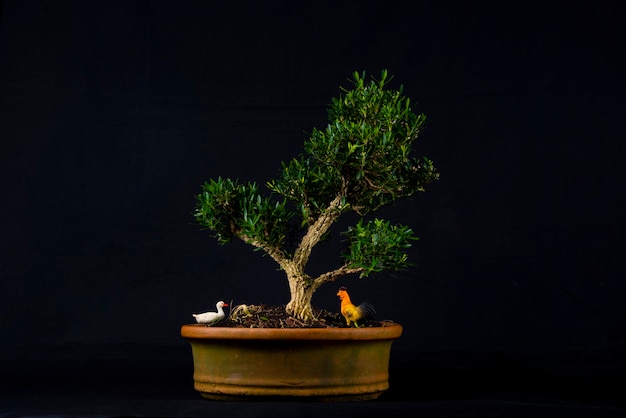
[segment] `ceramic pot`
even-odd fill
[[[392,342],[402,334],[402,327],[394,323],[385,323],[381,327],[355,328],[290,328],[286,329],[266,328],[252,328],[209,327],[199,324],[182,325],[181,334],[191,344],[194,366],[194,387],[205,398],[219,400],[258,400],[264,398],[307,398],[313,400],[362,400],[375,399],[389,387],[389,361]]]

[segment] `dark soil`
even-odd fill
[[[288,315],[285,309],[285,305],[279,306],[253,305],[239,305],[232,308],[226,319],[215,325],[225,327],[254,328],[347,328],[346,321],[340,313],[331,312],[324,310],[314,310],[315,320],[309,323],[303,322]],[[362,327],[378,327],[383,325],[380,321],[370,320],[358,325]]]

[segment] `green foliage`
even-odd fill
[[[282,163],[283,168],[280,179],[270,181],[266,184],[270,190],[283,196],[294,203],[302,220],[301,226],[313,223],[328,206],[331,201],[335,198],[341,189],[341,178],[337,170],[327,165],[313,164],[311,159],[304,157],[292,160],[288,163]]]
[[[418,239],[409,227],[402,225],[392,225],[387,221],[375,219],[364,224],[361,218],[354,227],[350,227],[344,234],[349,244],[348,251],[343,256],[347,266],[353,268],[361,268],[360,277],[365,277],[374,272],[380,272],[384,270],[402,270],[410,265],[405,250],[411,246],[410,241]]]
[[[328,124],[323,130],[314,129],[304,144],[304,153],[283,165],[279,177],[266,183],[270,193],[262,195],[255,183],[244,183],[220,178],[206,182],[197,198],[195,217],[198,223],[213,231],[220,244],[229,243],[236,235],[251,244],[268,252],[282,265],[293,260],[285,248],[294,236],[294,229],[302,228],[304,232],[299,260],[308,260],[308,254],[303,254],[325,237],[331,224],[344,212],[353,211],[362,216],[396,200],[425,190],[425,186],[439,176],[432,162],[426,157],[418,158],[412,157],[414,144],[426,119],[425,115],[413,113],[409,97],[404,96],[402,86],[398,89],[387,88],[391,78],[384,70],[378,80],[374,78],[366,83],[365,74],[353,73],[352,89],[342,89],[339,97],[333,98],[328,110]],[[395,226],[378,219],[365,223],[362,219],[345,233],[349,249],[343,256],[346,267],[358,270],[362,277],[380,271],[402,269],[409,265],[405,251],[414,239],[410,228],[400,225]],[[295,270],[303,271],[304,265]]]
[[[420,160],[410,156],[413,143],[417,138],[426,117],[422,114],[417,115],[412,111],[409,98],[403,95],[401,86],[398,90],[386,89],[390,79],[384,70],[379,81],[374,79],[368,85],[365,81],[365,74],[354,73],[353,90],[342,89],[343,93],[339,98],[334,98],[328,111],[329,123],[324,131],[315,129],[305,145],[306,154],[312,159],[310,164],[322,166],[342,180],[333,181],[334,193],[343,193],[354,211],[362,215],[370,212],[403,196],[409,196],[424,189],[425,185],[438,177],[432,162],[427,157]]]
[[[220,178],[203,184],[202,193],[197,196],[196,210],[194,214],[197,222],[215,232],[215,236],[220,244],[229,243],[235,235],[240,236],[246,240],[255,240],[260,248],[280,248],[284,243],[289,233],[289,222],[293,214],[285,208],[285,200],[276,202],[259,194],[258,187],[255,182],[243,184],[229,179]]]

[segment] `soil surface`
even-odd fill
[[[253,305],[237,305],[228,312],[226,318],[213,326],[249,328],[347,328],[346,321],[340,313],[331,312],[324,310],[314,310],[315,320],[310,323],[306,323],[294,318],[287,313],[285,309],[285,305],[279,306]],[[374,320],[370,320],[359,324],[362,327],[377,327],[382,326],[382,322]]]

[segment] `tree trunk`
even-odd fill
[[[305,278],[289,276],[288,279],[290,289],[291,299],[287,305],[286,308],[287,313],[299,320],[307,322],[311,322],[314,318],[312,307],[312,297],[318,286],[313,285],[312,281],[310,285]]]

